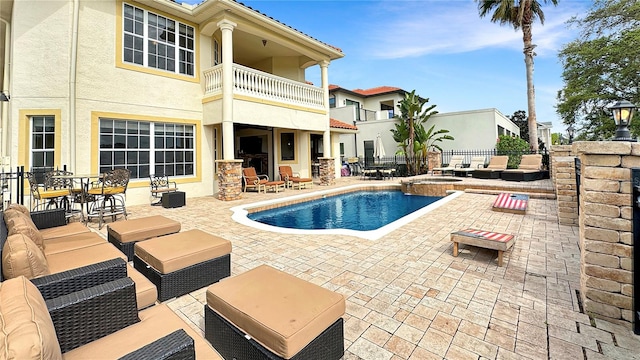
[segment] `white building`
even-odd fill
[[[367,157],[373,156],[376,137],[379,133],[387,156],[393,156],[398,149],[398,145],[394,140],[391,132],[398,120],[392,118],[397,110],[397,105],[404,97],[407,92],[401,89],[386,86],[369,89],[347,90],[331,84],[329,88],[331,109],[331,117],[346,123],[352,123],[356,125],[358,130],[355,134],[340,134],[340,148],[342,157],[362,156]],[[427,130],[434,125],[436,130],[446,128],[455,139],[451,141],[446,140],[437,144],[444,150],[485,150],[494,148],[499,135],[508,135],[519,136],[520,132],[518,126],[496,109],[485,109],[445,113],[441,113],[431,116],[425,126]]]

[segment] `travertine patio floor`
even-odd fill
[[[183,230],[198,228],[232,241],[232,276],[262,264],[266,264],[343,294],[347,301],[345,320],[345,359],[640,359],[640,338],[624,327],[588,317],[580,312],[579,291],[580,254],[578,247],[578,227],[558,225],[555,200],[531,198],[526,216],[490,210],[496,195],[466,193],[445,205],[375,241],[348,236],[322,235],[287,235],[258,230],[233,222],[230,209],[234,206],[328,188],[316,186],[307,190],[290,190],[277,194],[244,193],[242,201],[222,202],[213,197],[188,198],[186,207],[173,209],[144,205],[128,207],[130,218],[159,214],[181,221]],[[513,249],[505,253],[505,267],[497,267],[497,252],[462,245],[459,257],[453,258],[449,233],[468,227],[472,227],[515,234],[517,239]],[[195,329],[204,330],[203,308],[206,288],[166,302]],[[332,188],[360,182],[357,178],[340,178]],[[535,181],[536,187],[551,188],[551,180]],[[464,179],[469,182],[480,181],[488,184],[493,181]]]

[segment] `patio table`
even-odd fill
[[[67,179],[73,181],[78,180],[80,184],[80,194],[73,194],[73,182],[70,189],[70,195],[74,196],[79,195],[81,204],[80,209],[81,222],[85,223],[88,221],[88,217],[85,217],[84,210],[85,205],[88,211],[87,197],[87,193],[88,189],[91,179],[98,179],[102,178],[103,174],[71,174],[67,175],[56,175],[52,177],[59,179]],[[70,208],[68,212],[71,213],[71,209]]]

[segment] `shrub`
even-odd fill
[[[528,142],[520,138],[506,135],[500,135],[496,144],[497,155],[508,155],[509,157],[507,168],[512,169],[517,168],[520,163],[523,153],[529,153],[530,148]]]

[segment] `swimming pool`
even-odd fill
[[[233,212],[232,219],[237,222],[255,228],[268,231],[291,234],[331,234],[350,235],[371,240],[376,240],[392,231],[445,204],[463,193],[458,191],[409,213],[393,220],[386,224],[376,228],[365,230],[360,230],[340,228],[302,229],[265,224],[251,219],[249,213],[270,209],[286,208],[295,204],[309,202],[318,199],[344,193],[349,193],[364,190],[374,190],[383,191],[394,190],[401,194],[399,185],[383,185],[379,186],[371,185],[352,185],[346,187],[297,195],[279,199],[238,206],[231,209]],[[374,206],[370,208],[364,207],[359,214],[354,217],[361,218],[377,217],[381,211]],[[318,218],[322,218],[321,212],[317,211],[312,215]],[[345,206],[340,206],[337,211],[343,211]],[[394,209],[388,209],[387,212],[393,213]],[[405,196],[408,197],[420,197],[418,196]],[[355,221],[352,217],[348,220]]]
[[[329,196],[318,199],[248,214],[249,219],[269,225],[288,228],[312,230],[313,229],[346,229],[363,231],[374,230],[379,228],[440,199],[442,197],[428,196],[418,196],[406,195],[396,190],[361,190],[352,192]]]

